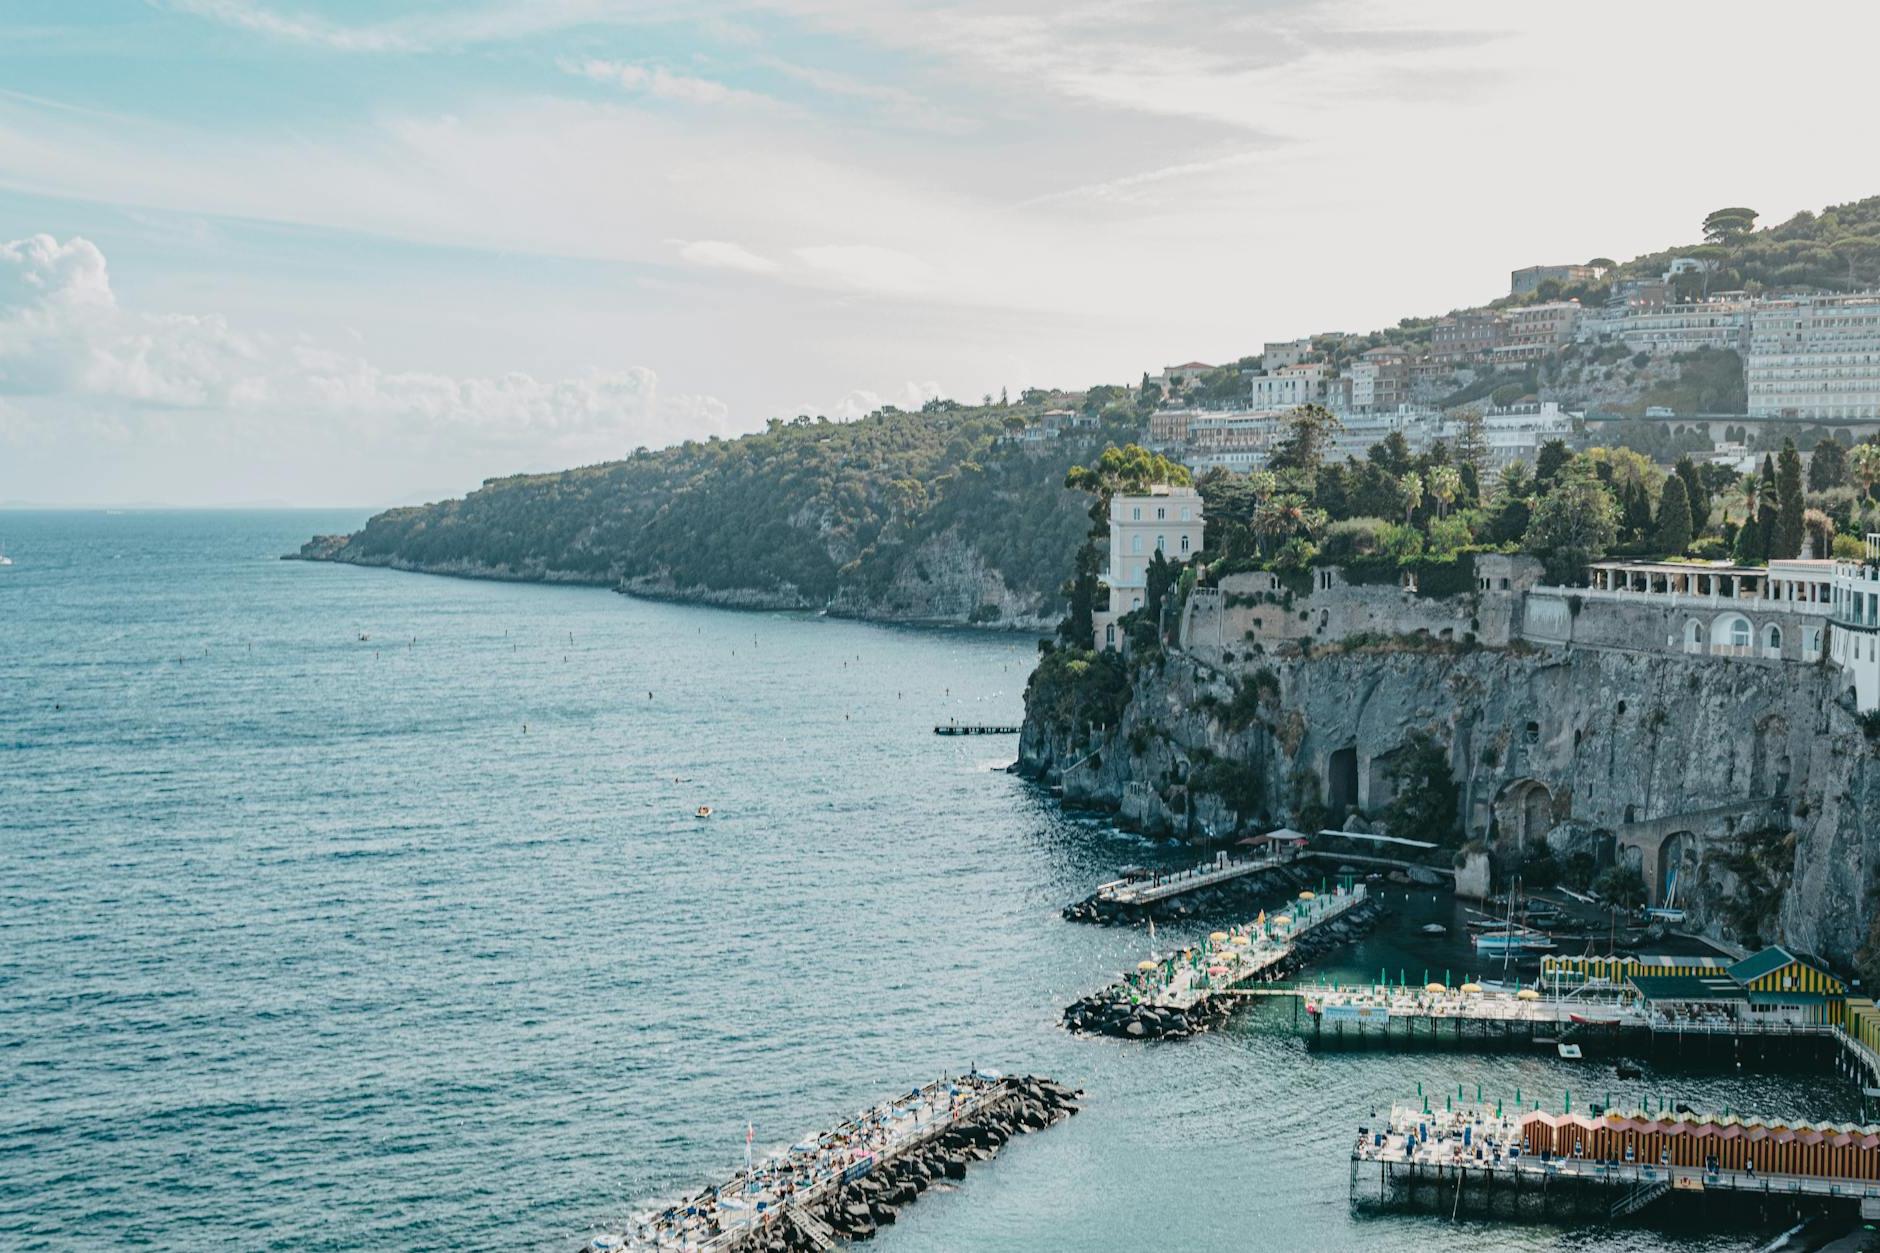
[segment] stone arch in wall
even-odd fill
[[[1699,838],[1691,831],[1676,831],[1665,836],[1655,851],[1655,866],[1648,867],[1648,890],[1652,901],[1658,905],[1682,904],[1695,886],[1699,869]]]
[[[1741,613],[1725,612],[1717,616],[1711,623],[1710,640],[1712,651],[1724,651],[1749,650],[1753,648],[1755,637],[1754,629],[1748,618]]]
[[[1327,806],[1336,813],[1356,807],[1359,799],[1359,775],[1356,745],[1340,748],[1331,753],[1327,766]]]
[[[1703,623],[1694,618],[1687,621],[1684,631],[1683,640],[1684,651],[1688,653],[1700,654],[1705,651],[1707,633]]]
[[[1552,793],[1545,785],[1534,779],[1520,779],[1503,788],[1494,805],[1497,826],[1504,839],[1512,839],[1516,847],[1522,849],[1537,847],[1554,824]]]

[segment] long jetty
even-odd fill
[[[1237,993],[1277,979],[1300,962],[1360,933],[1382,910],[1362,885],[1346,882],[1330,893],[1301,892],[1287,912],[1264,913],[1243,927],[1212,933],[1206,941],[1146,959],[1114,984],[1067,1007],[1063,1020],[1072,1030],[1134,1038],[1178,1038],[1197,1033],[1227,1015]]]
[[[1805,1123],[1648,1110],[1547,1114],[1538,1109],[1445,1101],[1443,1109],[1432,1109],[1427,1096],[1421,1105],[1395,1104],[1382,1124],[1361,1126],[1351,1156],[1352,1206],[1432,1208],[1444,1213],[1547,1220],[1569,1217],[1623,1219],[1672,1197],[1691,1194],[1692,1202],[1708,1208],[1726,1198],[1787,1214],[1838,1204],[1868,1218],[1880,1217],[1880,1127]]]
[[[659,1210],[635,1215],[626,1230],[596,1235],[586,1247],[588,1253],[797,1253],[834,1248],[836,1239],[866,1239],[935,1181],[962,1179],[970,1162],[990,1160],[1011,1137],[1047,1128],[1078,1112],[1081,1093],[1047,1079],[976,1070],[965,1077],[937,1079],[748,1165],[728,1179]]]
[[[1008,724],[970,724],[949,723],[934,725],[934,735],[949,736],[972,736],[1017,734],[1020,730],[1020,726]]]
[[[1252,904],[1248,894],[1269,892],[1280,884],[1303,886],[1311,878],[1294,856],[1275,853],[1251,858],[1233,858],[1222,852],[1214,861],[1177,871],[1128,875],[1100,884],[1088,897],[1064,908],[1063,915],[1067,920],[1100,923],[1128,923],[1147,917],[1178,919],[1200,909]]]

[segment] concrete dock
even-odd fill
[[[1303,960],[1355,936],[1374,919],[1379,907],[1369,898],[1364,884],[1346,882],[1330,893],[1303,892],[1287,907],[1228,931],[1213,932],[1207,940],[1146,959],[1117,982],[1065,1009],[1064,1020],[1072,1030],[1137,1038],[1186,1037],[1225,1015],[1235,1000],[1235,993],[1276,979]]]
[[[1880,1127],[1781,1125],[1757,1119],[1610,1111],[1573,1115],[1446,1100],[1439,1110],[1426,1098],[1422,1104],[1395,1104],[1381,1124],[1362,1126],[1350,1157],[1352,1206],[1432,1208],[1442,1213],[1541,1219],[1579,1218],[1624,1219],[1682,1193],[1709,1207],[1727,1199],[1745,1201],[1769,1214],[1792,1214],[1836,1204],[1865,1216],[1880,1214],[1880,1160],[1876,1156]]]
[[[971,736],[1016,734],[1021,730],[1017,725],[995,724],[969,724],[950,723],[935,725],[933,734],[945,736]]]
[[[1213,861],[1177,871],[1144,873],[1101,883],[1089,896],[1063,909],[1066,920],[1107,924],[1132,923],[1151,917],[1167,921],[1179,920],[1193,912],[1247,908],[1274,891],[1303,888],[1319,871],[1310,870],[1291,854],[1274,852],[1252,857],[1235,858],[1223,851]]]
[[[832,1249],[836,1238],[867,1238],[935,1180],[963,1178],[970,1162],[989,1160],[1010,1137],[1046,1128],[1076,1113],[1079,1093],[1045,1079],[976,1071],[968,1076],[940,1079],[870,1108],[832,1128],[755,1160],[728,1180],[659,1210],[637,1214],[624,1231],[594,1236],[586,1253],[724,1253],[761,1249],[773,1253]]]

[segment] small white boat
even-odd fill
[[[1474,937],[1474,944],[1480,954],[1508,954],[1541,953],[1554,951],[1557,946],[1551,938],[1541,933],[1502,930],[1481,933]]]
[[[707,805],[701,805],[695,811],[695,817],[701,819],[710,818],[713,814],[713,810],[711,806]]]
[[[1431,923],[1423,926],[1421,929],[1424,934],[1433,935],[1441,935],[1447,933],[1447,928],[1443,924]]]

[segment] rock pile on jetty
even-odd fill
[[[826,1200],[805,1209],[813,1225],[824,1224],[839,1238],[856,1241],[871,1238],[879,1227],[896,1222],[898,1208],[912,1203],[933,1184],[963,1179],[970,1164],[991,1160],[1014,1137],[1045,1129],[1077,1113],[1082,1092],[1040,1077],[1009,1079],[1011,1095],[979,1111],[972,1120],[956,1124],[926,1144],[889,1159],[868,1174],[842,1186]],[[768,1253],[803,1253],[823,1247],[812,1233],[790,1220],[754,1234],[743,1247]]]
[[[1130,925],[1152,918],[1159,922],[1212,918],[1226,915],[1239,916],[1277,893],[1295,891],[1318,881],[1323,875],[1294,864],[1258,871],[1214,885],[1140,905],[1120,902],[1094,894],[1065,907],[1062,912],[1066,920],[1104,925]]]
[[[1153,1006],[1133,997],[1128,983],[1119,983],[1072,1003],[1063,1011],[1063,1022],[1072,1032],[1135,1039],[1163,1039],[1182,1038],[1202,1032],[1222,1021],[1234,1006],[1232,996],[1210,996],[1185,1009]],[[1239,986],[1250,986],[1282,980],[1305,964],[1370,931],[1384,910],[1381,901],[1366,900],[1341,917],[1298,936],[1285,956]]]

